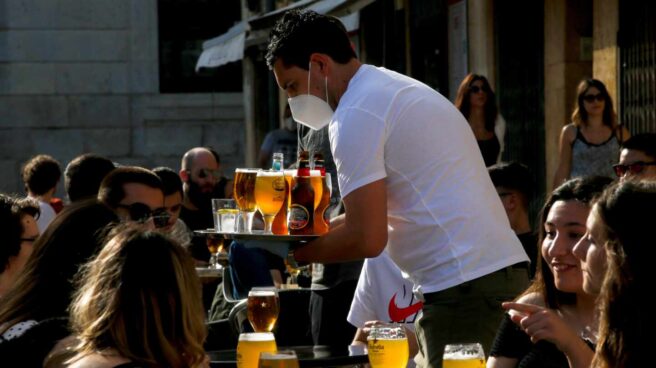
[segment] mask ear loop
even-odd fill
[[[307,94],[310,94],[310,84],[311,68],[311,61],[309,61],[308,76],[308,81]]]
[[[326,103],[328,103],[329,105],[329,100],[327,86],[327,76],[325,76],[325,89],[326,99]]]

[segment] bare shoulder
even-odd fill
[[[523,295],[517,301],[517,302],[522,303],[535,305],[544,307],[545,306],[544,299],[543,295],[539,293],[535,292],[534,292]]]
[[[99,354],[91,354],[83,357],[71,364],[68,368],[111,368],[116,366],[122,364],[130,362],[130,360],[123,357],[114,355],[110,356],[103,355]]]
[[[575,125],[570,123],[570,124],[565,125],[562,129],[561,133],[561,137],[569,142],[573,142],[576,137],[577,129]]]

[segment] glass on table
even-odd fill
[[[299,368],[299,362],[296,353],[292,350],[279,350],[275,352],[264,352],[260,353],[259,368]]]
[[[235,171],[235,178],[233,192],[233,196],[237,203],[241,217],[241,221],[238,222],[238,227],[237,231],[241,233],[250,233],[252,229],[253,217],[256,209],[255,192],[255,185],[257,174],[260,169],[237,168]]]
[[[465,343],[463,344],[448,344],[445,346],[443,358],[443,368],[485,368],[486,365],[484,352],[480,343]]]
[[[274,287],[254,287],[249,291],[247,305],[247,313],[248,319],[255,332],[271,332],[275,326],[279,313],[279,299],[277,291]]]
[[[409,355],[409,349],[408,342],[404,327],[400,324],[392,323],[377,323],[371,327],[367,340],[368,354],[370,364],[372,368],[403,368],[407,366]]]
[[[257,368],[260,353],[265,352],[275,352],[277,348],[274,335],[269,332],[256,332],[254,333],[242,333],[239,335],[239,339],[236,351],[237,361],[237,368]]]
[[[225,253],[224,246],[225,239],[224,239],[223,235],[217,234],[207,234],[206,240],[206,244],[211,255],[208,268],[214,269],[219,267],[218,259],[220,254]]]
[[[281,210],[286,194],[286,190],[285,179],[282,171],[259,170],[256,177],[255,188],[255,201],[258,209],[262,215],[265,223],[264,234],[272,234],[272,223],[277,213]]]
[[[238,210],[236,201],[233,199],[212,199],[212,209],[214,217],[214,221],[215,231],[225,233],[234,233],[236,230],[236,222],[239,210]]]

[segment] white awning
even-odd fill
[[[359,29],[359,10],[376,0],[302,0],[265,14],[242,21],[231,28],[224,34],[203,43],[203,51],[197,62],[196,71],[203,67],[218,67],[225,64],[242,59],[247,38],[251,31],[257,31],[261,35],[263,30],[270,26],[267,21],[288,10],[301,7],[316,11],[322,14],[329,14],[339,17],[349,32]]]

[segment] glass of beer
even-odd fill
[[[257,207],[263,217],[265,224],[264,234],[272,234],[272,224],[276,215],[281,209],[285,198],[286,190],[285,179],[282,171],[259,170],[256,177],[255,188],[255,199]]]
[[[274,352],[264,352],[260,353],[259,368],[299,368],[299,362],[295,352],[292,350],[281,350]]]
[[[486,365],[484,352],[480,343],[467,343],[465,344],[448,344],[445,346],[443,358],[443,368],[485,368]]]
[[[317,208],[321,200],[323,187],[323,179],[319,170],[310,170],[310,179],[312,187],[314,191],[314,205],[313,209]]]
[[[255,195],[255,185],[257,174],[259,169],[255,169],[237,168],[235,171],[235,178],[233,192],[233,196],[237,203],[242,220],[238,228],[238,232],[251,233],[253,218],[256,208]]]
[[[237,361],[237,368],[257,368],[260,353],[265,352],[275,352],[277,348],[274,335],[269,332],[257,332],[255,333],[242,333],[239,335],[239,339],[236,351]]]
[[[279,312],[279,300],[277,290],[274,288],[267,288],[253,287],[248,294],[247,309],[247,313],[248,319],[255,332],[271,332],[273,329],[277,320]]]
[[[367,338],[368,354],[369,361],[372,368],[403,368],[407,366],[409,355],[409,348],[407,338],[403,325],[392,323],[390,324],[380,323],[372,326]]]

